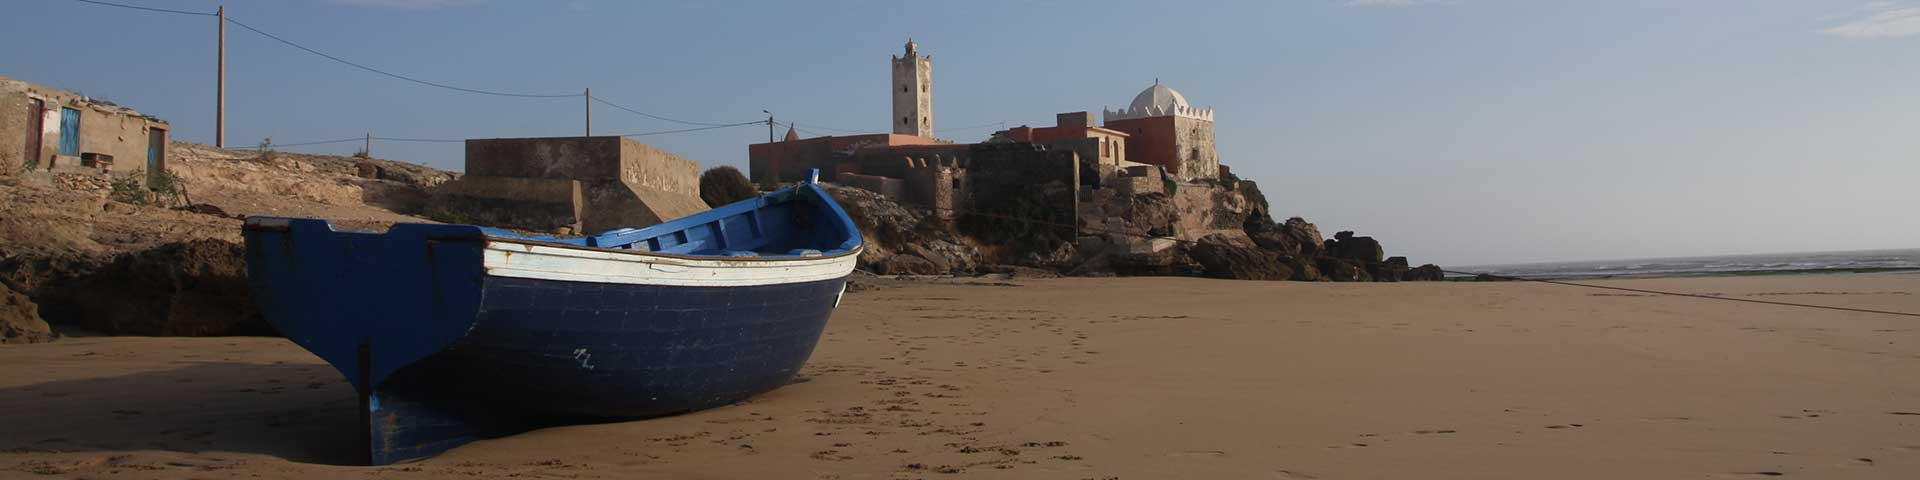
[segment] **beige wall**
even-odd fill
[[[80,112],[80,134],[79,151],[106,154],[114,157],[113,171],[118,175],[146,169],[150,129],[167,131],[171,128],[165,121],[147,118],[135,111],[122,107],[93,102],[77,94],[11,79],[0,77],[0,175],[18,173],[26,164],[33,164],[40,169],[51,168],[59,151],[61,108],[72,108]],[[30,133],[33,98],[43,100],[45,109],[37,114],[41,117],[40,146],[37,157],[30,159],[28,150]],[[77,158],[63,159],[60,164],[75,162]]]
[[[510,200],[521,198],[560,198],[560,188],[534,179],[574,181],[565,185],[578,189],[575,214],[587,234],[619,228],[644,227],[707,210],[698,196],[699,164],[622,136],[495,139],[472,139],[467,141],[466,178],[502,178],[485,191],[466,195],[471,198]],[[522,218],[510,215],[490,214],[484,218]],[[541,225],[554,222],[536,222],[532,228],[548,228]]]
[[[1179,174],[1182,179],[1188,181],[1218,177],[1220,162],[1216,148],[1214,124],[1212,121],[1185,117],[1174,117],[1178,163],[1181,167]]]
[[[694,162],[668,153],[646,144],[622,137],[621,144],[622,180],[633,185],[648,187],[666,192],[697,197],[699,193],[698,186],[699,165]]]

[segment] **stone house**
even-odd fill
[[[118,176],[144,171],[150,181],[166,169],[166,153],[171,127],[166,121],[102,100],[94,99],[75,93],[0,76],[0,141],[0,175],[10,175],[29,170],[44,170],[86,172],[107,172]]]
[[[646,227],[708,210],[698,193],[698,164],[622,136],[472,139],[466,140],[465,175],[434,190],[427,211],[446,220],[539,231],[566,231],[572,233],[596,233],[614,229]]]

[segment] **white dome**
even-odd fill
[[[1150,107],[1169,110],[1174,106],[1183,107],[1189,107],[1188,103],[1182,94],[1156,81],[1154,85],[1138,94],[1131,103],[1130,108],[1136,110],[1144,110]]]

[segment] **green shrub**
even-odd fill
[[[747,178],[736,168],[729,166],[719,166],[707,170],[701,174],[699,181],[700,197],[710,208],[728,204],[758,196],[759,192]]]

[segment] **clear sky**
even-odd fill
[[[597,96],[657,115],[709,124],[753,121],[765,108],[813,133],[886,130],[890,113],[888,59],[910,35],[934,61],[935,125],[943,138],[976,142],[1000,125],[1051,125],[1054,113],[1122,106],[1157,77],[1200,107],[1215,108],[1221,160],[1263,187],[1278,216],[1304,215],[1327,233],[1350,229],[1381,239],[1389,252],[1443,265],[1745,253],[1920,247],[1920,0],[1594,0],[1353,0],[1213,2],[1033,1],[686,2],[446,0],[231,1],[230,17],[312,48],[383,70],[467,88],[562,95],[591,87]],[[583,127],[581,99],[524,99],[475,95],[417,85],[340,65],[231,26],[228,30],[228,144],[250,146],[269,136],[281,144],[364,136],[443,139],[577,135]],[[176,139],[212,143],[215,20],[52,0],[9,0],[0,8],[0,74],[108,99],[172,121]],[[765,141],[764,125],[641,138],[705,165],[745,165],[746,143]],[[378,142],[375,156],[459,169],[460,143]],[[594,131],[603,135],[687,128],[595,105]],[[199,0],[118,0],[158,8],[213,12],[217,2]],[[359,145],[346,143],[291,150],[348,154]]]

